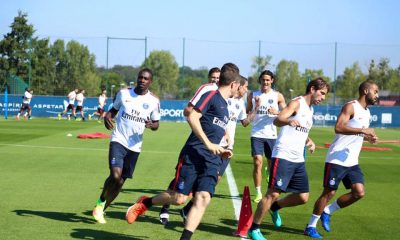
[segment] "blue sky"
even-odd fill
[[[244,75],[251,74],[251,58],[259,53],[258,41],[261,41],[261,56],[272,55],[272,68],[282,59],[298,61],[301,72],[306,68],[323,69],[328,76],[333,77],[334,63],[334,42],[338,42],[337,73],[341,74],[344,68],[357,61],[365,70],[371,58],[389,57],[392,67],[400,66],[400,20],[398,16],[400,1],[392,0],[296,0],[267,1],[253,0],[210,1],[156,0],[137,1],[131,0],[39,0],[33,1],[25,0],[3,0],[0,9],[0,34],[4,35],[10,31],[9,26],[19,10],[28,13],[29,22],[33,24],[39,37],[48,37],[52,40],[62,38],[68,41],[74,39],[88,46],[91,52],[96,55],[98,65],[106,66],[106,36],[115,37],[138,38],[148,37],[148,50],[170,50],[180,65],[184,64],[193,68],[219,66],[228,61],[236,63]],[[118,64],[127,64],[138,65],[144,60],[144,45],[142,41],[132,41],[110,40],[109,65]],[[185,54],[183,59],[183,38],[185,38]]]

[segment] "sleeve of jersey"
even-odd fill
[[[155,121],[159,121],[161,117],[160,108],[160,103],[158,99],[155,100],[156,103],[154,104],[154,108],[151,114],[151,120]]]
[[[192,99],[188,102],[191,103],[194,107],[200,99],[204,93],[208,91],[208,87],[207,89],[206,85],[202,85],[196,92]]]
[[[212,104],[213,101],[212,101],[214,94],[215,96],[216,91],[209,91],[202,95],[198,102],[196,104],[194,108],[198,110],[202,113],[204,113],[209,109]]]
[[[121,106],[122,101],[121,100],[121,93],[120,90],[117,94],[113,103],[113,108],[117,110],[119,110],[119,109]]]
[[[240,113],[238,117],[239,120],[243,120],[247,118],[247,116],[245,106],[243,101],[240,102],[240,106],[241,110],[240,108]]]

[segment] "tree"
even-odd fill
[[[50,57],[49,39],[42,39],[36,40],[33,44],[34,48],[32,54],[32,79],[30,87],[34,89],[36,94],[46,95],[53,94],[56,86],[48,83],[54,82],[55,77],[56,73],[55,69],[56,65],[55,64],[55,60]]]
[[[28,82],[29,78],[30,61],[31,47],[31,41],[36,40],[32,38],[34,31],[33,25],[29,24],[28,25],[27,14],[19,11],[17,16],[14,18],[14,22],[11,25],[11,32],[6,34],[0,42],[0,67],[1,75],[3,79],[1,79],[2,83],[6,82],[6,78],[12,75],[18,76]]]
[[[179,73],[179,69],[174,57],[169,51],[156,51],[151,52],[149,56],[142,65],[142,67],[147,67],[153,71],[153,82],[151,88],[152,91],[161,98],[174,98],[176,95],[177,89],[176,85]]]
[[[337,82],[336,85],[336,96],[342,98],[341,104],[352,99],[356,98],[358,95],[358,88],[361,83],[362,82],[366,80],[366,76],[363,74],[359,65],[358,62],[356,62],[350,67],[345,68],[344,73],[343,75],[338,76]]]
[[[248,78],[249,84],[249,89],[254,89],[252,90],[258,89],[258,80],[260,75],[262,71],[266,70],[269,65],[272,58],[273,57],[268,55],[264,57],[260,56],[253,57],[251,67],[253,69],[254,73]]]
[[[294,97],[299,95],[303,95],[306,83],[305,81],[301,79],[300,73],[298,67],[298,63],[294,61],[281,60],[278,64],[276,68],[275,79],[275,88],[282,93],[287,100],[289,100]]]

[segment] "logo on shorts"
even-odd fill
[[[333,186],[334,184],[335,186],[335,178],[332,178],[329,182],[329,184]]]
[[[148,109],[149,107],[150,106],[146,103],[143,103],[143,107],[144,109]]]
[[[116,163],[116,161],[114,157],[111,161],[111,165],[117,164]]]
[[[184,185],[185,185],[183,181],[178,184],[178,188],[179,190],[183,190],[184,189]]]
[[[283,179],[279,179],[277,182],[277,186],[281,187],[283,183],[282,180]]]

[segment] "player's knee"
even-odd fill
[[[262,166],[263,161],[262,158],[257,157],[254,157],[253,161],[254,159],[254,164],[255,168],[261,168]]]
[[[309,194],[308,193],[304,193],[299,195],[299,200],[300,204],[304,204],[308,202],[309,198]]]
[[[187,197],[187,196],[181,194],[177,194],[173,197],[172,202],[172,204],[175,205],[182,205],[186,203]]]
[[[365,191],[363,190],[359,191],[357,191],[352,193],[353,197],[356,199],[360,199],[364,197],[365,195]]]

